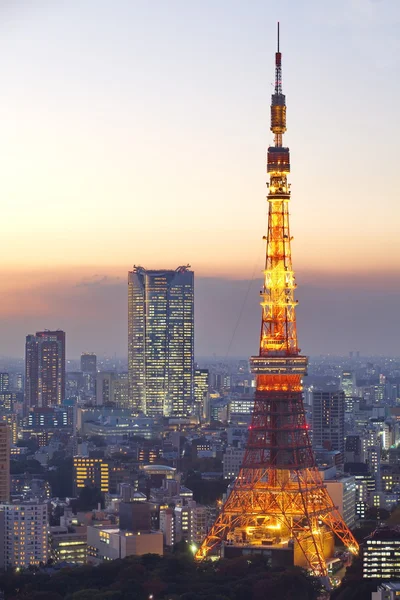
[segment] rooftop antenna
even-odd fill
[[[278,21],[277,23],[277,52],[281,51],[280,50],[280,25]]]

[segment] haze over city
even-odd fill
[[[398,28],[400,8],[396,1],[340,0],[332,4],[313,1],[275,3],[256,0],[250,4],[225,0],[196,3],[180,1],[142,3],[122,0],[57,3],[40,0],[34,2],[3,2],[0,9],[1,35],[2,133],[0,137],[2,218],[1,255],[2,292],[0,296],[0,352],[21,356],[26,333],[43,328],[60,327],[68,332],[67,355],[78,356],[82,349],[126,355],[126,275],[133,264],[169,268],[189,263],[196,274],[196,353],[245,356],[257,352],[260,316],[257,306],[262,275],[266,221],[265,154],[272,137],[268,129],[275,34],[274,21],[281,20],[285,94],[288,98],[288,132],[285,138],[292,151],[292,189],[291,226],[295,236],[293,249],[300,304],[298,314],[300,344],[305,354],[344,353],[357,348],[365,354],[397,354],[400,329],[395,316],[399,301],[399,182],[395,179],[399,122],[396,113],[400,97]]]

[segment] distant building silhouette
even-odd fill
[[[97,358],[96,354],[87,352],[85,352],[81,354],[81,361],[80,359],[81,371],[84,373],[88,373],[95,374],[97,370]]]

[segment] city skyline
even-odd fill
[[[266,231],[265,153],[272,136],[268,133],[271,51],[274,47],[275,20],[280,20],[285,44],[284,83],[290,102],[288,138],[295,164],[291,178],[294,194],[291,219],[294,230],[295,269],[298,275],[299,323],[305,353],[342,353],[355,348],[367,354],[395,354],[400,330],[391,317],[400,298],[398,283],[397,182],[388,177],[378,181],[364,176],[385,161],[385,172],[394,171],[399,126],[395,117],[399,94],[396,25],[400,20],[400,9],[394,1],[343,1],[323,9],[317,1],[305,1],[299,7],[283,1],[278,12],[271,2],[256,2],[251,6],[204,3],[199,7],[176,1],[166,9],[160,1],[150,8],[120,0],[110,13],[106,3],[89,1],[76,13],[77,4],[50,6],[48,2],[3,4],[2,50],[7,59],[0,67],[4,89],[2,103],[4,123],[0,149],[4,170],[0,182],[6,228],[2,237],[1,353],[22,356],[25,333],[45,327],[66,329],[72,356],[90,348],[99,353],[126,352],[126,337],[116,315],[123,300],[126,273],[134,262],[152,269],[190,263],[198,281],[199,298],[196,302],[196,354],[250,355],[258,345],[258,324],[254,309],[262,279],[263,245],[261,238]],[[388,203],[386,225],[377,233],[374,204],[377,193]],[[230,342],[248,288],[246,280],[255,277],[242,313],[243,343]],[[115,309],[109,336],[104,335],[103,323],[110,323],[110,300]],[[385,157],[371,150],[385,137]],[[381,306],[380,323],[373,322],[378,299]],[[207,332],[202,315],[209,317],[214,323]],[[385,111],[382,117],[382,88],[385,92]]]

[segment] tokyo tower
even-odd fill
[[[275,57],[275,86],[271,106],[271,130],[274,135],[274,145],[268,148],[267,170],[269,174],[268,213],[268,229],[263,289],[261,293],[262,319],[259,354],[250,358],[251,367],[256,379],[255,401],[249,435],[241,470],[217,519],[196,554],[198,560],[218,551],[228,556],[228,551],[232,546],[247,554],[265,549],[284,557],[284,550],[292,554],[294,563],[309,569],[313,574],[327,581],[328,576],[326,559],[333,555],[335,535],[353,555],[358,552],[358,545],[330,497],[316,465],[305,417],[302,394],[302,377],[306,374],[308,358],[300,354],[297,337],[294,291],[296,287],[291,255],[291,238],[289,224],[290,185],[287,179],[290,169],[289,148],[282,146],[282,138],[286,128],[286,105],[282,87],[281,53],[279,49],[279,26],[278,22],[278,45]]]

